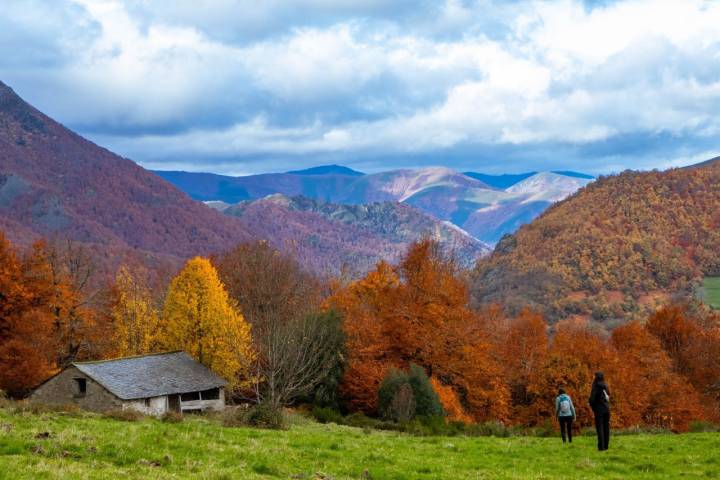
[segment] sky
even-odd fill
[[[691,0],[565,1],[411,0],[1,0],[0,5],[0,79],[37,108],[96,143],[152,169],[202,171],[234,175],[282,171],[336,162],[366,172],[410,167],[441,166],[493,174],[562,169],[596,174],[687,165],[720,155],[720,3]]]

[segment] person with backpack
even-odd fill
[[[576,418],[576,412],[571,398],[563,388],[559,388],[558,395],[555,400],[556,414],[560,423],[562,442],[566,443],[566,436],[569,443],[572,443],[572,425]]]
[[[608,450],[609,446],[610,426],[609,428],[610,418],[610,398],[609,389],[604,379],[604,374],[601,372],[596,372],[591,391],[589,402],[594,414],[595,419],[595,423],[598,441],[598,450],[603,451]]]

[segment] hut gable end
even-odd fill
[[[74,366],[70,366],[48,380],[35,390],[31,397],[31,401],[50,405],[64,405],[75,404],[84,409],[98,411],[122,408],[122,401],[93,379]]]

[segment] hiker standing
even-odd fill
[[[558,395],[555,400],[556,412],[560,425],[562,441],[566,443],[566,435],[569,443],[572,443],[572,427],[573,423],[576,418],[576,412],[571,398],[563,388],[559,388]]]
[[[589,402],[594,414],[598,441],[598,451],[608,450],[610,430],[609,426],[610,420],[610,399],[608,386],[605,382],[603,372],[596,372],[591,391]]]

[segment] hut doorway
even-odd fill
[[[178,394],[168,395],[168,410],[174,412],[180,412],[180,398]]]

